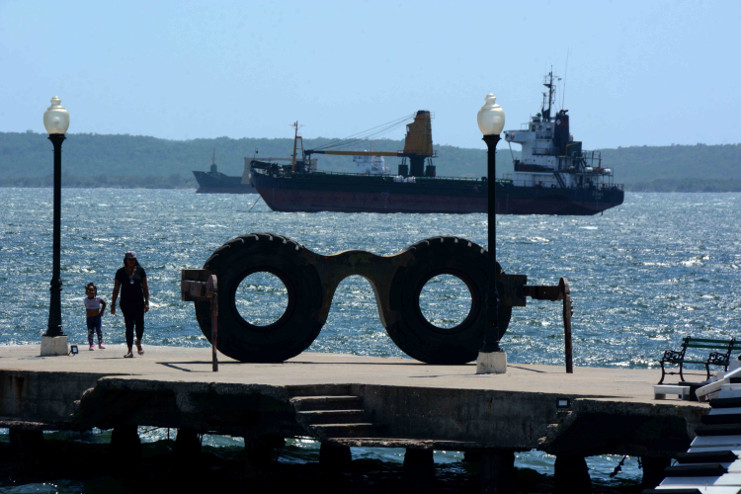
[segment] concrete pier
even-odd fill
[[[577,368],[570,375],[561,367],[508,363],[507,374],[476,374],[476,365],[436,366],[399,358],[375,358],[336,354],[305,353],[281,364],[243,364],[221,356],[218,373],[212,371],[211,348],[146,347],[145,355],[123,360],[124,347],[67,356],[39,356],[38,346],[0,347],[0,426],[11,428],[15,438],[29,437],[26,446],[32,448],[37,435],[17,431],[102,428],[119,431],[120,445],[130,456],[137,444],[129,432],[136,426],[169,427],[183,432],[180,453],[187,456],[198,450],[197,434],[221,434],[244,437],[247,451],[256,464],[267,461],[285,437],[312,437],[322,442],[323,462],[335,469],[350,461],[348,446],[407,448],[404,470],[431,483],[432,450],[466,451],[481,461],[481,485],[484,492],[511,492],[514,452],[538,449],[558,456],[556,478],[560,489],[586,488],[590,479],[582,467],[584,457],[603,454],[624,454],[649,458],[662,465],[676,454],[685,451],[708,405],[687,401],[654,399],[653,388],[660,374],[655,370]]]

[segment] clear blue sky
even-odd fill
[[[303,137],[345,137],[425,108],[433,113],[434,143],[484,149],[475,119],[486,93],[494,92],[506,113],[506,129],[517,129],[540,109],[543,77],[551,66],[566,84],[557,101],[570,111],[572,133],[589,149],[637,145],[741,143],[741,64],[738,59],[741,6],[740,0],[506,1],[333,0],[329,1],[99,1],[0,0],[0,131],[43,131],[42,114],[56,94],[71,113],[70,133],[147,135],[176,140],[225,136],[283,138],[292,136],[291,122],[299,120]],[[402,139],[402,128],[384,137]]]

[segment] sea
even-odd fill
[[[655,368],[664,349],[677,347],[682,336],[738,337],[741,308],[741,249],[741,193],[636,193],[628,192],[622,205],[595,216],[496,216],[496,258],[506,273],[526,275],[529,285],[556,285],[562,276],[569,281],[573,302],[573,358],[575,367]],[[462,237],[487,248],[487,215],[479,214],[280,213],[271,211],[257,195],[197,194],[193,190],[87,189],[62,189],[61,277],[63,331],[83,349],[86,344],[85,315],[81,301],[86,283],[95,282],[102,297],[110,302],[114,271],[121,266],[124,253],[133,249],[147,272],[152,306],[146,317],[145,344],[192,347],[209,346],[197,323],[192,303],[180,301],[180,270],[201,268],[210,254],[230,239],[246,233],[269,232],[285,236],[324,256],[353,248],[390,256],[421,240],[442,235]],[[0,345],[39,344],[47,325],[52,264],[52,188],[0,188]],[[381,325],[370,283],[357,275],[340,283],[326,324],[308,351],[403,357]],[[564,365],[561,303],[529,300],[526,307],[514,307],[511,323],[501,342],[511,363]],[[440,326],[455,325],[471,304],[465,286],[452,276],[440,276],[424,291],[421,304],[426,317]],[[246,279],[240,286],[240,311],[244,318],[263,325],[280,316],[286,297],[276,280]],[[636,485],[642,476],[638,458],[611,455],[587,458],[593,482],[603,486]],[[60,478],[38,483],[0,479],[0,493],[87,492],[84,481]],[[289,441],[278,462],[308,464],[317,460],[318,444],[303,437]],[[353,448],[353,458],[373,459],[379,465],[401,465],[404,449]],[[554,458],[539,451],[517,453],[516,466],[551,476]],[[121,315],[103,317],[104,336],[111,351],[123,350],[124,335]],[[453,476],[466,468],[460,452],[435,452],[436,468]],[[215,448],[240,447],[240,438],[207,436],[203,444]],[[145,444],[166,440],[175,431],[155,429],[139,431]],[[259,311],[249,302],[261,299]],[[96,431],[104,439],[107,431]]]

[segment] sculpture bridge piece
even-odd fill
[[[482,345],[486,325],[487,251],[479,245],[459,237],[441,236],[424,239],[394,255],[382,256],[359,250],[344,251],[331,255],[321,255],[284,236],[268,233],[250,233],[229,240],[209,257],[201,270],[182,270],[182,299],[194,301],[197,320],[204,335],[222,353],[241,362],[281,362],[299,354],[310,346],[326,322],[334,294],[340,282],[350,275],[359,275],[368,280],[374,291],[381,321],[394,343],[410,357],[429,364],[462,364],[475,360]],[[562,278],[558,286],[526,286],[526,276],[505,274],[497,262],[497,286],[500,298],[498,329],[500,339],[508,327],[513,306],[525,306],[526,297],[564,301],[564,324],[566,333],[567,373],[570,366],[570,332],[571,304],[567,280]],[[288,300],[285,312],[275,321],[262,327],[245,320],[239,312],[236,301],[238,287],[245,278],[256,273],[271,273],[285,285]],[[462,321],[452,328],[438,327],[425,317],[420,306],[420,293],[429,280],[441,275],[450,275],[461,280],[469,290],[471,298],[470,310]],[[206,279],[211,290],[206,295]]]

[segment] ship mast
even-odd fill
[[[298,132],[298,123],[296,120],[293,125],[295,129],[295,130],[292,159],[291,158],[292,171],[296,172],[295,171],[296,167],[296,154],[297,150]]]
[[[552,106],[555,90],[555,85],[553,82],[553,75],[552,71],[550,71],[543,85],[548,88],[548,93],[543,93],[543,103],[541,112],[543,116],[544,121],[550,121],[551,112]],[[547,97],[547,108],[546,105],[546,95]]]

